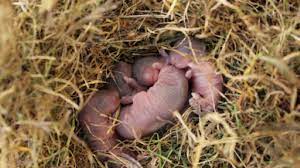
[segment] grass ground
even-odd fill
[[[72,0],[59,1],[55,0],[1,0],[0,6],[0,167],[97,167],[106,166],[96,160],[83,141],[76,136],[77,128],[76,115],[88,96],[94,91],[102,87],[105,81],[111,74],[112,65],[121,59],[132,63],[134,58],[149,55],[157,55],[157,47],[167,47],[180,36],[187,35],[194,36],[205,41],[208,47],[209,53],[205,58],[214,62],[219,72],[223,74],[226,82],[224,96],[218,106],[218,113],[211,113],[200,117],[193,115],[189,108],[183,115],[177,114],[177,119],[167,132],[158,133],[141,141],[130,141],[119,144],[138,153],[140,163],[146,167],[285,167],[295,167],[300,165],[300,100],[299,96],[300,54],[300,2],[296,0],[185,0],[151,0],[147,1],[135,0],[130,1]]]

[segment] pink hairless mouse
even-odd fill
[[[161,55],[169,59],[171,64],[175,66],[180,69],[187,68],[186,77],[190,78],[192,86],[192,97],[189,101],[190,105],[196,109],[197,113],[199,113],[202,111],[206,112],[211,111],[215,111],[216,104],[220,98],[220,94],[222,90],[223,79],[221,75],[216,73],[214,66],[210,62],[204,61],[200,61],[196,63],[192,61],[205,54],[205,48],[204,44],[200,41],[194,38],[190,38],[190,43],[186,37],[184,40],[181,40],[176,43],[173,50],[168,54],[163,50],[160,51]]]
[[[183,71],[178,69],[173,66],[167,65],[169,66],[157,67],[155,68],[161,69],[159,73],[157,82],[151,87],[147,91],[142,91],[138,93],[132,97],[132,104],[122,108],[120,114],[120,123],[117,127],[117,131],[122,137],[130,139],[139,138],[154,132],[163,126],[170,121],[173,117],[172,112],[176,110],[181,110],[184,106],[187,99],[188,91],[188,82],[184,75]]]
[[[217,74],[216,73],[214,68],[212,64],[208,62],[200,62],[199,64],[193,63],[189,63],[188,65],[191,69],[191,71],[186,73],[191,73],[190,75],[188,74],[187,76],[191,76],[192,88],[193,94],[192,92],[192,97],[189,101],[189,104],[197,110],[197,114],[198,113],[202,111],[205,112],[214,111],[219,99],[220,99],[220,94],[222,91],[223,83],[223,79],[221,75]]]
[[[118,136],[117,136],[113,122],[113,115],[120,105],[120,100],[118,91],[114,87],[113,89],[101,90],[96,92],[91,97],[78,115],[78,119],[81,126],[88,140],[88,144],[94,153],[98,154],[98,151],[100,155],[97,155],[100,160],[105,161],[110,158],[100,154],[106,153],[107,155],[109,152],[113,156],[121,157],[127,160],[136,167],[143,167],[135,159],[130,151],[123,149],[119,148],[117,145]]]
[[[131,97],[138,92],[144,90],[146,90],[146,86],[151,86],[156,82],[158,78],[159,71],[158,69],[151,66],[155,63],[161,63],[165,60],[163,58],[155,57],[144,57],[137,60],[136,60],[133,66],[127,63],[123,62],[119,62],[116,66],[114,70],[114,77],[115,77],[113,81],[109,82],[111,87],[116,88],[117,88],[120,94],[121,98],[121,103],[124,104],[128,104],[132,101]],[[132,78],[132,74],[133,76],[135,78]]]

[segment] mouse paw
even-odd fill
[[[190,106],[194,108],[197,114],[198,112],[198,115],[201,111],[201,105],[202,99],[199,94],[195,93],[192,93],[192,98],[189,99],[189,102]]]
[[[191,79],[192,75],[192,70],[190,69],[188,69],[185,74],[185,76],[187,79]]]
[[[214,110],[214,109],[209,101],[206,100],[208,99],[203,98],[197,93],[192,93],[192,98],[189,99],[189,102],[190,106],[194,108],[196,113],[199,114],[202,112],[209,112]]]

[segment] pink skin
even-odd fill
[[[140,91],[146,90],[146,88],[141,85],[147,86],[151,86],[158,80],[159,72],[162,67],[165,63],[165,59],[164,58],[152,57],[145,57],[139,59],[134,63],[133,68],[133,74],[134,78],[130,78],[132,77],[130,76],[123,75],[123,79],[128,87],[131,88],[132,92],[133,93],[122,96],[121,100],[121,104],[125,105],[133,103],[132,102],[132,96]]]
[[[95,93],[89,100],[78,115],[79,122],[82,127],[84,132],[87,136],[89,145],[94,152],[107,152],[111,151],[113,147],[117,144],[117,137],[114,129],[112,129],[113,124],[111,119],[112,115],[117,109],[119,107],[120,103],[119,95],[117,91],[112,89],[110,90],[101,90]]]
[[[135,61],[134,65],[133,66],[133,76],[137,81],[140,84],[146,86],[151,86],[156,82],[158,78],[159,70],[153,67],[152,65],[155,63],[160,63],[164,62],[164,60],[160,58],[156,57],[144,57]]]
[[[216,104],[220,98],[220,94],[222,90],[223,79],[221,75],[216,73],[214,67],[211,63],[203,61],[202,62],[194,63],[192,60],[202,56],[205,54],[205,47],[203,43],[198,40],[191,38],[191,43],[192,48],[191,48],[187,39],[182,40],[175,44],[175,51],[171,51],[168,55],[164,50],[159,51],[161,55],[170,59],[170,63],[180,69],[187,68],[185,76],[191,81],[192,85],[192,98],[190,98],[189,103],[191,106],[195,108],[197,113],[204,112],[215,111]],[[193,55],[192,49],[195,53]]]
[[[180,110],[183,108],[188,96],[188,82],[184,75],[183,71],[178,69],[173,66],[163,66],[159,73],[158,79],[156,83],[146,91],[142,91],[138,93],[132,97],[132,105],[128,105],[121,109],[120,116],[120,123],[117,127],[117,132],[123,137],[129,139],[140,138],[144,136],[148,135],[156,131],[167,123],[174,118],[173,117],[172,112],[176,110]]]
[[[192,92],[192,97],[189,101],[190,105],[195,108],[197,113],[203,112],[216,111],[216,109],[215,108],[220,98],[220,94],[222,91],[223,83],[223,79],[221,74],[217,74],[212,64],[208,62],[200,62],[199,64],[191,63],[187,64],[191,69],[191,76],[192,88],[193,94]]]

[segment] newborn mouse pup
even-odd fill
[[[151,87],[146,91],[142,91],[138,93],[132,97],[132,104],[124,107],[121,110],[119,119],[120,123],[117,127],[117,132],[123,137],[129,139],[140,138],[150,134],[162,127],[171,120],[173,119],[172,112],[176,110],[182,110],[187,99],[188,91],[188,82],[184,75],[183,71],[172,66],[163,66],[159,73],[157,82]]]
[[[138,59],[134,62],[133,69],[133,75],[134,79],[128,76],[124,76],[124,78],[123,78],[127,83],[133,90],[137,90],[136,94],[139,91],[145,90],[147,89],[142,86],[151,86],[157,81],[159,72],[164,62],[164,58],[152,57],[148,56],[150,57],[143,57]],[[121,101],[121,103],[125,105],[127,104],[131,104],[132,102],[132,98],[134,94],[130,94],[132,95],[122,96]],[[160,66],[158,68],[156,64]]]
[[[191,73],[192,91],[193,91],[192,96],[189,101],[190,105],[195,108],[197,113],[200,113],[201,111],[205,112],[216,111],[216,109],[215,108],[220,98],[220,95],[222,91],[223,87],[223,79],[221,74],[217,74],[212,64],[208,62],[200,62],[199,64],[191,63],[187,64],[191,69]]]
[[[83,108],[78,115],[78,119],[81,126],[88,139],[88,144],[92,150],[92,151],[97,152],[107,152],[111,151],[113,147],[117,144],[117,139],[115,131],[112,127],[113,125],[111,118],[113,113],[116,111],[120,104],[119,93],[115,90],[101,90],[95,93],[94,93],[87,103]]]
[[[119,92],[115,89],[110,89],[106,90],[101,90],[93,94],[87,103],[83,108],[78,115],[79,122],[82,127],[84,132],[87,136],[88,144],[91,149],[97,156],[101,161],[106,161],[110,158],[116,159],[115,157],[124,159],[132,165],[136,167],[142,167],[139,162],[135,160],[134,156],[128,151],[117,147],[117,141],[118,137],[115,130],[112,117],[113,113],[117,110],[120,105]],[[120,166],[112,163],[111,167]],[[104,154],[111,154],[109,155],[102,155]]]
[[[192,89],[192,97],[189,101],[190,105],[195,108],[197,113],[199,113],[202,111],[208,112],[211,111],[215,111],[216,104],[220,98],[220,94],[222,90],[223,79],[221,75],[216,73],[213,64],[207,61],[201,61],[197,63],[193,62],[193,58],[196,59],[206,54],[204,43],[194,38],[190,38],[190,43],[187,37],[183,40],[181,40],[176,43],[173,50],[168,54],[163,50],[160,51],[161,55],[168,58],[171,64],[178,68],[183,69],[187,69],[185,76],[191,81]]]

